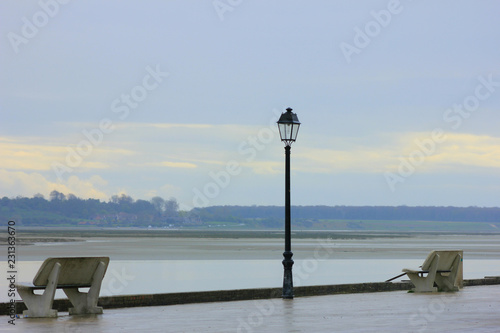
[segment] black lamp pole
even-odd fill
[[[292,267],[294,263],[292,259],[293,254],[291,250],[291,204],[290,181],[290,160],[291,146],[285,146],[285,171],[286,169],[285,176],[285,250],[283,254],[284,258],[282,262],[284,267],[283,294],[282,295],[283,298],[292,299],[293,297],[293,288]]]
[[[280,133],[281,139],[285,144],[285,250],[283,254],[284,260],[282,261],[284,268],[283,290],[282,297],[284,299],[293,299],[293,286],[292,267],[294,263],[292,259],[293,254],[291,250],[291,201],[290,178],[290,166],[291,144],[295,142],[300,124],[296,114],[291,112],[292,108],[286,108],[287,112],[282,114],[278,122],[278,126]]]

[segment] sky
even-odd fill
[[[181,209],[217,205],[284,205],[284,150],[276,125],[279,115],[291,106],[302,124],[291,152],[292,205],[379,205],[500,207],[500,26],[498,1],[416,1],[180,0],[65,1],[61,0],[17,1],[0,1],[0,197],[32,196],[38,192],[47,198],[52,190],[85,198],[107,200],[117,193],[148,201],[155,196],[178,199]]]

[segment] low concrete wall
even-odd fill
[[[99,298],[99,305],[106,309],[145,306],[154,306],[211,302],[219,302],[277,298],[281,298],[282,288],[261,288],[259,289],[225,290],[215,291],[193,292],[136,295],[127,295],[104,297]],[[392,283],[388,282],[347,284],[294,287],[294,291],[295,297],[314,296],[353,293],[382,292],[386,291],[409,290],[414,286],[408,281]],[[482,279],[464,280],[464,286],[472,286],[500,284],[500,277],[491,277]],[[52,307],[60,312],[67,312],[71,304],[68,299],[55,299]],[[9,303],[0,303],[0,315],[8,315],[10,308]],[[22,301],[16,302],[16,313],[20,314],[26,307]]]
[[[500,276],[493,276],[491,277],[486,277],[482,279],[474,279],[464,280],[464,286],[471,286],[490,285],[495,285],[500,284]]]

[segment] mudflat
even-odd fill
[[[111,261],[102,286],[101,295],[123,295],[233,289],[278,287],[282,283],[284,239],[282,231],[250,231],[246,232],[193,230],[51,230],[21,231],[17,234],[16,259],[18,263],[18,281],[31,281],[42,261],[49,257],[78,256],[109,256]],[[418,267],[430,251],[438,249],[460,249],[464,251],[464,278],[480,278],[500,275],[500,234],[406,234],[335,232],[294,232],[292,236],[292,246],[294,265],[294,285],[319,285],[384,281],[399,274],[404,267]],[[0,295],[7,295],[7,279],[0,286]],[[7,272],[6,262],[0,264],[0,268]]]
[[[22,261],[36,261],[55,256],[74,256],[79,255],[92,256],[107,255],[113,260],[191,260],[277,259],[283,251],[283,232],[270,230],[252,231],[197,230],[117,229],[45,229],[28,229],[20,231],[17,238],[17,260]],[[468,259],[500,259],[500,234],[456,234],[357,232],[313,231],[297,231],[292,234],[292,249],[296,258],[304,258],[313,257],[316,252],[322,249],[329,249],[333,259],[423,259],[433,249],[462,249]]]

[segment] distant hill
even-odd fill
[[[17,225],[34,226],[84,226],[117,227],[136,226],[143,227],[182,224],[190,219],[184,217],[178,211],[177,201],[173,198],[166,200],[160,197],[154,197],[150,201],[140,200],[135,200],[126,195],[115,195],[107,202],[94,199],[82,199],[70,194],[66,195],[53,190],[48,201],[42,195],[36,195],[32,198],[19,197],[12,199],[4,197],[0,200],[0,219],[5,220],[15,220]]]
[[[426,207],[390,206],[293,206],[291,210],[292,224],[293,229],[308,230],[394,231],[406,232],[411,231],[462,232],[472,233],[479,232],[500,232],[500,208],[462,207]],[[223,225],[228,226],[238,222],[254,228],[279,228],[283,227],[284,207],[274,206],[214,206],[210,207],[193,209],[190,214],[195,215],[206,224],[217,226]]]
[[[500,208],[496,207],[491,208],[473,207],[447,207],[425,206],[416,207],[402,206],[292,206],[291,210],[291,214],[294,219],[334,219],[357,220],[397,220],[444,221],[467,222],[500,222]],[[226,217],[242,218],[247,219],[270,218],[282,218],[284,213],[284,208],[279,206],[214,206],[203,208],[196,208],[191,211],[197,214],[203,219],[209,218],[214,219],[220,219]]]
[[[160,197],[154,197],[150,201],[134,199],[126,195],[115,195],[107,202],[94,199],[81,199],[71,194],[65,195],[54,190],[47,201],[42,195],[36,195],[32,198],[0,198],[0,218],[4,221],[15,220],[18,226],[40,226],[151,227],[190,228],[211,227],[265,229],[269,228],[276,229],[282,228],[284,219],[284,207],[276,206],[214,206],[202,208],[195,208],[190,211],[179,211],[177,201],[173,198],[166,200]],[[450,230],[500,232],[500,207],[419,207],[397,206],[292,206],[292,227],[301,229],[338,230]]]

